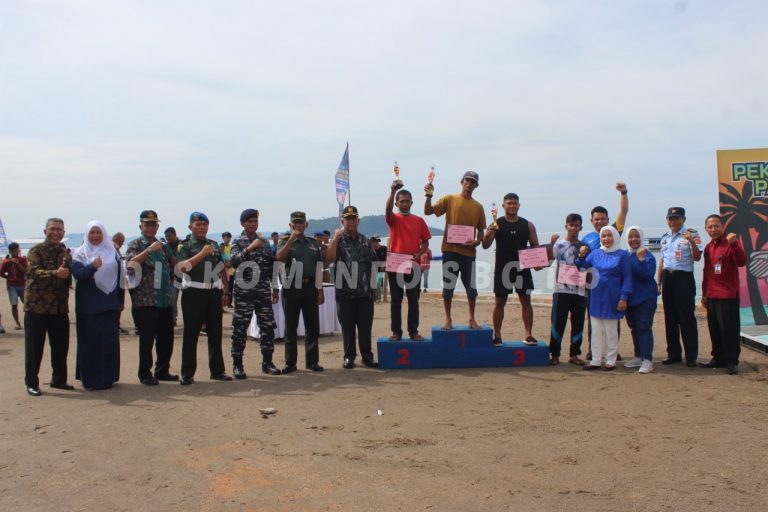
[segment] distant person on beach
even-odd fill
[[[111,239],[112,243],[121,261],[121,266],[124,259],[121,249],[125,242],[125,236],[122,232],[118,232],[114,233]],[[122,335],[128,335],[129,331],[119,326],[119,333]],[[135,329],[134,330],[138,336],[138,328],[134,325]],[[119,317],[121,317],[122,311],[120,311]]]
[[[582,241],[593,251],[600,248],[600,230],[609,224],[609,218],[607,209],[602,206],[596,206],[591,210],[590,221],[595,230],[583,236]],[[612,225],[621,237],[625,226],[626,218],[628,211],[628,191],[625,183],[617,182],[615,189],[620,192],[619,210],[615,221]],[[591,318],[588,309],[588,339],[590,350],[587,357],[591,359],[591,351],[592,329]],[[622,361],[621,355],[617,355],[617,360]],[[587,293],[587,300],[589,303],[589,290]],[[620,334],[620,323],[617,323]]]
[[[386,280],[385,264],[388,250],[386,246],[381,245],[381,239],[378,235],[374,235],[370,239],[376,255],[375,265],[377,273],[377,282],[376,295],[375,299],[377,303],[386,302],[387,288],[388,288]]]
[[[477,295],[475,270],[476,248],[481,244],[486,224],[485,216],[482,205],[471,196],[479,184],[479,174],[473,171],[466,171],[461,180],[461,193],[444,196],[433,205],[432,200],[434,189],[433,183],[429,183],[424,187],[426,199],[424,211],[425,215],[446,216],[446,231],[441,248],[443,255],[442,265],[443,277],[443,298],[445,314],[445,322],[441,329],[450,331],[453,327],[451,312],[452,300],[456,283],[459,276],[466,291],[469,317],[468,322],[470,329],[481,329],[475,318],[475,308]]]
[[[270,244],[270,248],[274,257],[275,253],[276,254],[278,244],[280,239],[279,237],[279,233],[277,232],[272,232],[270,236],[271,241]]]
[[[419,266],[421,270],[422,280],[423,284],[422,286],[425,293],[428,291],[428,279],[429,273],[431,266],[431,261],[433,257],[433,253],[428,246],[427,249],[421,256],[419,262]]]
[[[87,224],[83,244],[74,251],[72,257],[72,275],[76,280],[75,302],[77,343],[76,376],[86,390],[101,390],[111,388],[119,379],[120,367],[119,317],[124,305],[125,290],[120,284],[124,278],[121,260],[103,224],[98,221],[92,221]]]
[[[347,206],[342,213],[342,230],[337,230],[326,254],[326,264],[334,263],[336,267],[336,280],[335,284],[337,312],[342,331],[344,354],[343,369],[355,368],[358,343],[362,361],[365,366],[375,369],[378,365],[373,356],[371,335],[374,311],[372,280],[376,255],[368,238],[358,231],[359,215],[356,206]]]
[[[274,265],[274,257],[268,241],[258,234],[259,220],[259,210],[249,208],[240,213],[240,222],[243,230],[238,238],[232,243],[231,262],[232,268],[235,272],[234,287],[231,292],[235,297],[232,323],[231,354],[233,361],[233,374],[236,379],[247,379],[243,360],[247,337],[247,331],[255,312],[259,333],[259,341],[262,357],[261,372],[270,375],[280,375],[281,371],[273,364],[274,338],[277,325],[274,317],[273,304],[277,303],[279,296],[279,290],[276,285],[277,281],[273,279]]]
[[[725,367],[728,374],[734,375],[738,373],[740,346],[739,267],[744,267],[748,261],[743,246],[734,232],[726,235],[722,219],[719,215],[714,214],[707,217],[705,227],[711,240],[704,249],[704,269],[701,304],[707,309],[707,320],[712,346],[712,360],[702,365],[711,368]]]
[[[18,301],[24,302],[24,289],[26,281],[27,262],[27,258],[21,255],[19,244],[14,242],[9,244],[9,253],[5,258],[0,266],[0,277],[6,279],[7,289],[12,310],[12,316],[16,324],[15,329],[20,331],[22,328],[19,318],[18,307]],[[4,334],[4,330],[0,323],[0,334]]]
[[[68,316],[69,292],[72,281],[71,276],[71,257],[67,249],[61,242],[65,234],[64,221],[59,218],[51,218],[46,221],[44,232],[46,238],[44,242],[33,247],[28,254],[28,265],[24,304],[25,354],[25,382],[27,393],[33,396],[41,396],[38,376],[43,355],[46,334],[50,343],[52,375],[50,386],[57,389],[73,390],[74,386],[67,383],[67,357],[69,345],[69,320]]]
[[[407,296],[407,327],[409,338],[415,341],[424,341],[423,337],[419,332],[419,305],[421,278],[419,263],[421,257],[428,249],[428,240],[432,237],[424,218],[411,213],[412,199],[411,193],[403,188],[401,182],[393,182],[385,206],[385,220],[390,229],[388,258],[401,257],[409,257],[411,262],[400,271],[388,271],[387,276],[391,297],[390,311],[391,317],[391,332],[390,341],[400,341],[403,335],[402,322],[402,304],[404,296]],[[392,211],[396,204],[398,213]]]
[[[626,314],[626,320],[631,332],[634,349],[634,358],[624,363],[624,367],[631,368],[639,367],[639,373],[646,374],[653,371],[652,357],[654,344],[653,329],[654,318],[657,305],[658,293],[655,280],[656,261],[652,253],[644,247],[644,232],[639,226],[632,226],[627,231],[627,244],[629,249],[633,283],[633,293],[629,296]]]
[[[197,365],[197,345],[201,330],[205,324],[208,343],[208,362],[211,380],[224,381],[231,381],[232,377],[226,374],[222,350],[222,334],[223,306],[227,303],[228,287],[228,278],[219,244],[207,238],[209,219],[204,213],[195,211],[191,214],[189,219],[191,236],[182,243],[179,250],[179,269],[183,272],[182,295],[181,301],[184,326],[182,348],[181,385],[189,385],[193,383]]]
[[[590,313],[595,329],[596,336],[593,341],[591,362],[583,367],[584,370],[597,370],[601,368],[603,345],[606,347],[604,372],[614,370],[617,359],[619,339],[618,323],[625,313],[629,297],[633,291],[632,274],[629,259],[629,253],[625,250],[620,249],[620,237],[617,230],[612,226],[604,226],[600,232],[601,247],[594,251],[590,251],[588,246],[584,245],[579,249],[579,256],[576,261],[576,265],[581,268],[590,268],[596,275],[591,292],[589,307]]]
[[[173,352],[174,336],[173,324],[174,320],[174,302],[177,296],[174,273],[176,262],[176,255],[168,243],[164,244],[157,239],[160,220],[155,210],[144,210],[139,215],[141,235],[130,243],[127,250],[128,274],[139,281],[130,290],[132,309],[132,315],[139,332],[139,354],[138,377],[142,384],[150,386],[156,385],[161,381],[178,381],[178,375],[170,374],[170,363]],[[156,353],[153,373],[153,345]]]
[[[670,207],[667,213],[667,223],[670,230],[661,237],[657,281],[658,290],[661,294],[664,312],[667,347],[667,358],[661,362],[665,365],[681,363],[683,354],[680,344],[681,335],[685,351],[686,363],[688,367],[696,367],[698,354],[698,329],[695,314],[695,303],[696,289],[693,271],[695,262],[700,260],[702,255],[702,246],[700,236],[697,231],[685,227],[685,209],[680,207]]]
[[[175,268],[174,268],[171,275],[173,283],[172,289],[173,297],[172,301],[173,315],[173,326],[176,327],[178,318],[178,298],[180,293],[181,279],[176,274]],[[178,250],[181,242],[174,227],[168,227],[164,232],[165,238],[165,242],[170,250],[174,258],[178,261]]]
[[[586,283],[580,282],[579,268],[574,264],[583,243],[577,238],[582,228],[582,218],[580,214],[572,213],[566,217],[565,222],[566,238],[559,240],[558,234],[552,235],[552,258],[555,263],[555,290],[552,297],[551,324],[551,331],[549,347],[551,365],[558,365],[566,324],[570,316],[571,329],[570,334],[569,363],[581,366],[585,363],[580,357],[585,316],[587,304],[586,297]]]
[[[518,215],[520,204],[518,194],[508,193],[503,198],[502,207],[505,213],[488,227],[482,241],[482,248],[487,249],[496,241],[494,280],[494,293],[495,299],[493,312],[494,346],[502,346],[501,328],[504,318],[504,309],[510,293],[516,292],[521,305],[521,313],[525,332],[523,340],[526,345],[534,346],[539,342],[532,334],[534,315],[530,296],[534,288],[531,269],[520,269],[519,251],[540,246],[534,224]]]
[[[283,284],[283,302],[285,317],[285,365],[281,373],[286,374],[297,371],[297,332],[300,315],[303,315],[305,330],[305,364],[307,369],[318,373],[325,369],[319,364],[319,307],[325,300],[321,274],[323,265],[321,249],[317,241],[304,235],[307,226],[306,213],[296,210],[290,214],[291,233],[286,239],[281,241],[275,259],[285,263],[286,278]]]
[[[232,235],[230,232],[226,231],[222,233],[222,243],[220,246],[224,260],[225,266],[227,270],[226,272],[228,276],[229,289],[230,291],[234,290],[234,275],[235,273],[230,261],[231,257],[232,244],[231,246]],[[234,294],[232,292],[227,298],[226,308],[231,308]]]

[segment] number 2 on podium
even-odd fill
[[[400,356],[396,363],[397,365],[401,366],[405,366],[410,365],[410,350],[408,349],[399,349],[398,352],[399,356]]]

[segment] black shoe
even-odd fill
[[[37,397],[37,396],[41,396],[42,394],[41,390],[37,387],[27,386],[26,390],[29,395]]]
[[[230,376],[225,373],[221,373],[221,374],[210,375],[210,379],[212,380],[223,381],[229,381],[233,380],[231,376]]]
[[[140,379],[140,382],[144,385],[151,386],[155,386],[159,384],[159,380],[155,377],[154,376],[151,376]]]
[[[266,374],[273,375],[281,375],[281,370],[276,367],[271,361],[267,361],[269,362],[263,362],[262,365],[262,372]]]
[[[75,389],[76,388],[72,385],[66,383],[58,384],[51,383],[50,386],[52,388],[71,391]]]
[[[320,372],[324,371],[324,368],[317,363],[314,364],[307,368],[308,369],[314,372]]]
[[[288,374],[296,371],[297,369],[296,365],[285,365],[282,370],[282,374]]]
[[[377,368],[379,364],[375,361],[376,360],[363,358],[362,362],[366,367],[371,368]]]
[[[676,358],[667,358],[660,362],[664,365],[668,365],[677,364],[682,362],[682,359]]]
[[[699,366],[705,368],[726,368],[726,364],[723,362],[713,358],[709,362],[703,363],[699,363]]]
[[[686,366],[690,368],[697,367],[698,365],[697,361],[695,360],[690,360],[686,361]]]
[[[167,373],[157,373],[155,374],[155,378],[159,381],[174,381],[174,382],[179,380],[179,376],[177,375],[166,372]]]
[[[180,385],[185,386],[186,386],[190,385],[194,383],[194,379],[191,377],[184,377],[182,376],[180,380]]]
[[[615,360],[619,361],[623,361],[623,359],[621,355],[617,353],[617,359]]]
[[[247,379],[247,375],[244,370],[243,366],[239,366],[235,365],[233,367],[233,374],[235,378],[236,379],[240,380],[245,379]]]
[[[729,375],[735,375],[739,373],[738,366],[737,364],[728,364],[726,367],[726,373]]]
[[[343,368],[346,369],[351,369],[355,367],[355,363],[353,359],[348,358],[344,358],[343,364]]]

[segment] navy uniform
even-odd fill
[[[319,365],[319,296],[322,296],[322,272],[323,266],[321,249],[317,241],[302,234],[293,239],[281,240],[278,247],[278,256],[285,246],[289,245],[288,254],[281,259],[285,264],[286,277],[283,281],[283,302],[286,326],[285,343],[285,366],[281,372],[288,373],[296,371],[297,359],[297,330],[300,315],[303,315],[305,330],[305,367],[314,371],[323,371],[323,367]],[[306,213],[297,211],[291,214],[291,223],[306,223]]]
[[[222,350],[222,297],[227,284],[222,281],[221,274],[225,267],[223,256],[218,244],[214,241],[206,238],[196,239],[194,234],[180,244],[179,251],[179,260],[183,262],[197,256],[205,246],[210,245],[213,251],[185,273],[182,280],[182,297],[181,301],[184,324],[182,350],[181,385],[193,384],[197,365],[197,344],[202,325],[206,326],[208,341],[209,366],[211,379],[224,381],[233,380],[225,372]],[[209,222],[207,216],[200,212],[193,212],[190,217],[190,224],[198,221]]]
[[[274,348],[274,334],[276,327],[272,305],[272,290],[274,257],[268,241],[255,233],[251,237],[244,230],[239,238],[232,242],[230,261],[235,273],[233,292],[235,300],[235,308],[232,324],[232,338],[231,353],[233,358],[234,376],[239,379],[247,378],[243,365],[243,355],[246,343],[247,329],[255,312],[260,332],[259,337],[261,351],[263,359],[262,366],[263,373],[278,375],[282,372],[272,363]],[[243,226],[247,220],[258,220],[259,212],[253,208],[241,212],[240,221]],[[247,249],[258,238],[262,244],[251,252]]]
[[[668,357],[663,364],[682,362],[681,335],[688,366],[695,367],[698,353],[698,332],[695,314],[695,300],[696,290],[693,269],[695,259],[692,245],[697,246],[699,258],[702,250],[701,240],[698,232],[683,225],[676,233],[668,232],[661,237],[660,262],[661,274],[659,284],[661,291],[664,311]],[[668,209],[667,218],[680,217],[685,221],[685,210],[679,206]],[[691,241],[687,240],[683,235],[687,231],[691,231]]]

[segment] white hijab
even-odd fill
[[[601,248],[604,252],[609,253],[617,251],[620,247],[620,236],[617,230],[612,226],[604,226],[600,231],[601,236],[604,231],[610,231],[613,236],[613,241],[611,246],[607,247],[602,244],[602,235],[601,238]]]
[[[625,232],[627,235],[627,247],[630,253],[634,253],[641,248],[645,248],[644,243],[645,242],[644,235],[642,228],[635,226],[630,226]],[[632,249],[629,245],[629,235],[632,230],[637,230],[640,240],[640,246],[636,249]]]
[[[106,294],[110,293],[116,289],[119,269],[117,257],[117,253],[104,225],[99,221],[91,221],[87,225],[83,244],[74,251],[73,259],[85,265],[94,261],[96,257],[101,257],[102,265],[94,274],[94,278],[97,288]],[[88,239],[88,234],[93,227],[99,228],[103,236],[102,242],[98,245],[91,244]]]

